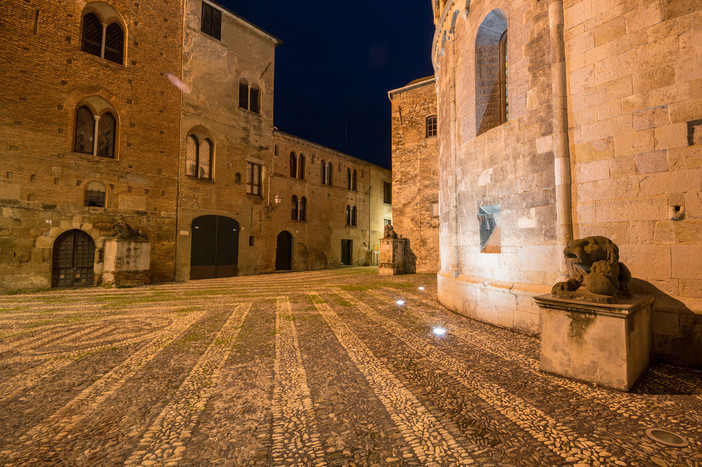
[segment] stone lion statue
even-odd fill
[[[385,225],[383,238],[398,238],[398,236],[393,227],[391,224],[387,224],[389,225]]]
[[[556,283],[552,289],[552,295],[562,298],[579,299],[590,301],[606,303],[613,303],[617,296],[630,296],[628,286],[631,276],[629,269],[619,261],[619,253],[617,245],[608,238],[600,236],[592,236],[570,241],[564,251],[568,264],[570,275],[567,281]]]

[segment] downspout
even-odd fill
[[[572,204],[571,185],[571,165],[569,147],[568,129],[567,86],[565,55],[563,0],[552,0],[549,4],[549,31],[552,81],[552,99],[553,145],[556,193],[556,233],[559,262],[559,273],[567,276],[567,267],[565,257],[562,252],[573,238]]]
[[[453,186],[452,211],[454,234],[454,254],[453,275],[457,279],[460,274],[460,259],[458,209],[458,178],[457,147],[458,143],[457,128],[457,109],[456,66],[451,66],[451,104],[450,127],[451,155],[453,163]],[[452,37],[449,42],[450,46],[450,54],[447,59],[456,60],[455,40]]]
[[[180,239],[180,224],[179,226],[180,214],[181,186],[181,175],[180,170],[181,166],[182,150],[181,146],[182,142],[183,91],[179,88],[179,95],[180,99],[178,117],[178,154],[177,159],[176,184],[175,222],[176,226],[175,232],[174,253],[174,273],[173,280],[177,281],[177,271],[179,259],[178,254]],[[180,61],[180,78],[184,80],[184,55],[186,27],[185,23],[184,2],[181,2],[182,35],[182,39]]]

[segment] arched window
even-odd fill
[[[294,220],[298,220],[299,208],[298,203],[298,199],[296,195],[293,195],[291,203],[291,219]]]
[[[347,170],[347,189],[350,190],[352,189],[352,180],[351,171],[348,167]]]
[[[321,184],[324,185],[326,184],[326,164],[324,160],[321,161],[320,170],[320,176]]]
[[[87,107],[83,106],[77,109],[76,116],[75,138],[74,149],[75,152],[87,154],[93,154],[94,147],[95,121],[93,114]]]
[[[198,139],[197,135],[191,134],[187,136],[186,149],[186,175],[193,177],[205,179],[212,179],[213,146],[212,141],[208,138]]]
[[[110,7],[106,4],[96,2],[88,6],[97,6],[101,14],[108,19],[104,23],[96,13],[90,12],[83,15],[83,22],[81,44],[81,50],[88,53],[119,64],[124,64],[124,32],[119,23],[114,20],[120,16]]]
[[[330,161],[327,166],[327,185],[332,186],[333,184],[333,176],[332,178],[333,172],[333,165],[331,161]]]
[[[303,222],[307,221],[306,220],[306,197],[303,196],[300,200],[299,215],[299,220]]]
[[[351,220],[351,225],[353,226],[357,226],[357,209],[355,205],[352,209]]]
[[[352,189],[353,191],[357,191],[357,171],[358,170],[354,169],[352,175]]]
[[[299,167],[299,173],[298,177],[301,181],[305,179],[305,156],[302,154],[300,154],[298,163]]]
[[[249,89],[247,81],[245,79],[241,79],[239,85],[239,107],[245,109],[249,109]]]
[[[476,134],[479,135],[506,122],[508,118],[508,98],[507,83],[508,79],[507,42],[507,22],[504,13],[497,9],[491,11],[484,19],[478,31],[475,45],[476,77],[475,81],[476,93]]]
[[[349,205],[347,205],[346,208],[346,225],[349,226],[351,225],[351,209]]]
[[[95,207],[105,207],[106,193],[105,187],[102,183],[95,181],[87,183],[85,187],[84,200],[84,206]]]
[[[257,87],[255,84],[250,87],[250,110],[255,113],[260,113],[260,94],[258,86]]]
[[[117,127],[116,118],[113,113],[113,109],[109,103],[103,99],[95,96],[85,99],[90,105],[81,105],[77,108],[75,124],[74,143],[73,147],[75,152],[110,158],[115,158]],[[94,112],[91,108],[98,108],[98,112]]]
[[[290,165],[289,170],[291,179],[292,178],[296,178],[297,174],[297,157],[294,152],[290,152]]]
[[[426,118],[426,138],[430,137],[437,136],[437,115],[433,115]]]

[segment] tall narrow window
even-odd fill
[[[353,226],[357,226],[357,208],[355,205],[352,209],[351,218],[351,225]]]
[[[123,52],[124,34],[118,23],[110,23],[105,30],[105,41],[104,58],[108,60],[119,64],[123,64]]]
[[[255,113],[260,113],[260,93],[258,88],[256,85],[252,85],[250,89],[250,110]]]
[[[298,199],[296,195],[293,195],[291,202],[291,220],[298,220],[299,208],[298,203]]]
[[[101,57],[102,43],[103,27],[101,22],[97,16],[92,13],[88,13],[83,18],[83,29],[81,50],[90,54]]]
[[[297,157],[294,152],[290,152],[290,157],[289,171],[291,179],[292,178],[296,178],[297,174]]]
[[[201,31],[217,39],[221,39],[221,11],[208,4],[203,1],[202,6],[202,18]]]
[[[437,117],[438,116],[434,115],[426,118],[426,138],[430,137],[437,136]]]
[[[239,84],[239,107],[245,109],[249,109],[249,91],[248,84],[246,80],[242,79]]]
[[[330,161],[327,166],[327,185],[332,186],[333,184],[333,176],[332,178],[333,172],[333,165],[331,161]]]
[[[347,205],[346,208],[346,225],[349,226],[351,225],[351,209],[349,205]]]
[[[247,165],[247,194],[257,196],[262,196],[261,184],[262,176],[262,166],[254,163],[248,162]]]
[[[100,117],[98,127],[97,155],[103,157],[114,158],[116,124],[116,122],[113,116],[109,113],[105,113]]]
[[[477,33],[475,45],[475,72],[476,134],[479,135],[508,121],[508,108],[507,89],[508,85],[507,60],[507,22],[504,13],[498,9],[494,9],[486,16]]]
[[[326,164],[324,160],[321,161],[320,170],[320,176],[321,184],[324,185],[326,184]]]
[[[195,135],[190,135],[187,137],[186,152],[186,175],[196,177],[198,174],[198,168],[197,155],[198,151],[199,143]]]
[[[299,172],[298,178],[301,180],[305,180],[305,156],[302,154],[300,154],[298,162],[298,166]]]
[[[74,151],[80,153],[89,154],[93,154],[93,143],[95,132],[95,120],[91,111],[87,107],[83,106],[78,109],[76,115],[75,139],[74,146]]]
[[[211,166],[212,156],[212,142],[208,139],[204,139],[200,147],[198,157],[199,155],[199,161],[198,168],[199,166],[198,177],[203,178],[210,179],[212,174]]]
[[[357,171],[358,170],[354,169],[352,175],[352,189],[353,191],[357,191]]]
[[[383,182],[383,195],[384,203],[387,204],[392,204],[392,188],[391,183],[385,182]]]
[[[352,180],[351,171],[348,167],[347,170],[347,189],[350,190],[352,189]]]
[[[303,222],[306,222],[306,211],[307,205],[306,207],[307,202],[306,197],[303,196],[300,200],[299,216],[299,220]]]

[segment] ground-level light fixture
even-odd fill
[[[401,299],[397,299],[395,302],[397,306],[401,307],[402,306],[405,304],[405,301]]]
[[[440,326],[439,326],[432,328],[432,333],[437,336],[444,336],[447,332],[448,331],[444,328]]]
[[[645,431],[648,437],[659,443],[663,444],[667,446],[676,447],[686,447],[689,443],[687,440],[676,434],[669,431],[657,428],[652,428]]]
[[[423,286],[419,286],[418,289],[420,291],[424,291],[425,289],[425,287]]]

